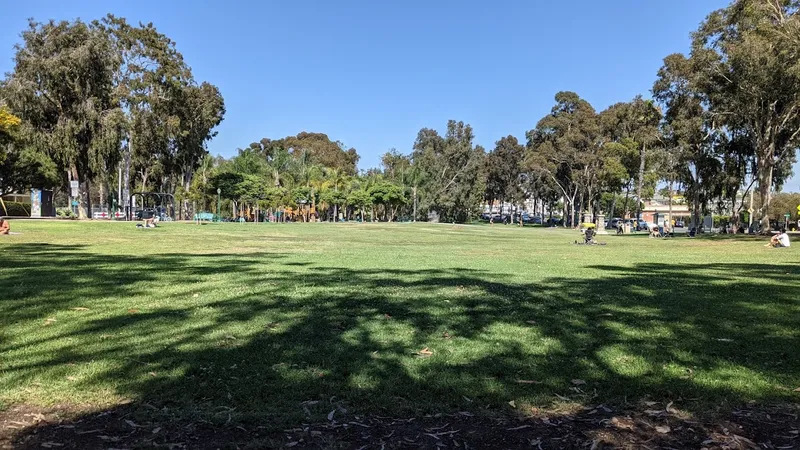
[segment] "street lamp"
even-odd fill
[[[217,188],[218,199],[217,206],[217,215],[218,221],[221,219],[220,214],[220,202],[221,188]]]

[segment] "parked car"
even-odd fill
[[[608,221],[606,227],[609,228],[617,228],[619,222],[625,220],[621,218],[613,218]]]
[[[563,220],[564,219],[552,217],[554,218],[550,218],[545,221],[545,225],[552,227],[559,226],[563,225]]]
[[[640,224],[640,230],[646,231],[650,231],[654,228],[658,226],[658,225],[652,222],[645,221],[643,220],[644,221],[640,221],[639,226]]]
[[[521,213],[523,223],[528,224],[541,224],[543,219],[539,216],[535,216],[531,215],[526,212],[522,212],[524,213]]]
[[[510,220],[510,216],[508,215],[496,213],[490,214],[486,213],[481,215],[482,220],[489,222],[498,223],[503,223]]]

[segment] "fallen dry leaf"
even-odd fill
[[[534,380],[523,380],[519,379],[515,382],[522,384],[541,384],[541,382]]]
[[[44,325],[52,325],[50,324],[54,323],[58,321],[54,318],[49,318],[44,321]]]
[[[664,412],[660,410],[655,410],[647,409],[649,410],[645,410],[644,413],[651,416],[659,416],[663,414]]]
[[[418,356],[423,357],[428,357],[432,356],[433,352],[427,347],[426,347],[416,353]]]
[[[387,313],[387,314],[384,315],[385,319],[387,319],[387,320],[392,318],[392,316]]]
[[[199,296],[199,294],[198,293],[194,293],[193,296],[193,298],[198,298]]]
[[[160,433],[161,429],[160,427],[157,427],[152,430],[153,435],[154,434]]]
[[[632,420],[628,418],[612,417],[611,422],[616,428],[622,429],[633,430],[635,426]]]
[[[41,444],[41,446],[45,448],[61,447],[65,444],[54,442],[49,441]]]
[[[136,309],[131,308],[133,309],[128,309],[128,312],[133,314],[134,313],[138,313],[139,311],[140,310]]]
[[[71,309],[74,311],[89,311],[89,308],[83,307],[76,307]]]
[[[77,379],[76,377],[72,376],[67,376],[66,379],[70,381],[76,381]]]
[[[149,375],[153,377],[156,377],[157,376],[156,372],[149,372]]]
[[[508,403],[512,408],[516,408],[516,405],[514,400],[509,401]]]
[[[800,392],[800,387],[797,388],[792,391],[796,392]]]
[[[536,325],[536,321],[531,320],[527,320],[529,321],[527,321],[525,322],[532,325]]]
[[[577,385],[585,385],[586,383],[586,381],[581,379],[573,379],[571,380],[572,384]]]
[[[333,419],[336,411],[335,409],[331,411],[327,416],[328,421],[333,421]]]
[[[133,428],[138,428],[139,426],[134,422],[128,419],[125,419],[124,422]]]
[[[656,426],[655,429],[658,433],[665,434],[669,433],[671,430],[672,429],[668,426],[666,425],[662,425],[660,426]]]

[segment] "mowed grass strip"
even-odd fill
[[[80,405],[96,409],[129,401],[169,406],[185,414],[213,420],[248,419],[268,420],[277,425],[326,416],[332,403],[352,412],[406,415],[452,411],[504,411],[512,400],[518,411],[569,401],[585,404],[680,400],[688,411],[703,412],[750,402],[800,401],[800,276],[798,248],[768,249],[754,239],[715,238],[658,240],[639,236],[600,236],[605,246],[577,246],[575,231],[534,228],[416,224],[166,224],[155,230],[136,229],[131,223],[19,221],[13,227],[24,234],[0,238],[0,405]]]

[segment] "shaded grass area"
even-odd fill
[[[792,402],[800,399],[800,356],[800,274],[798,249],[768,249],[749,239],[650,240],[635,236],[603,236],[606,246],[588,247],[570,244],[579,235],[564,230],[419,224],[359,225],[196,225],[168,224],[157,230],[135,230],[130,224],[18,222],[14,227],[25,234],[0,240],[0,405],[74,405],[98,410],[130,401],[167,408],[185,418],[224,424],[254,420],[273,430],[304,421],[324,420],[330,413],[408,416],[465,411],[486,415],[579,409],[587,405],[677,401],[688,412],[700,415],[753,402]]]

